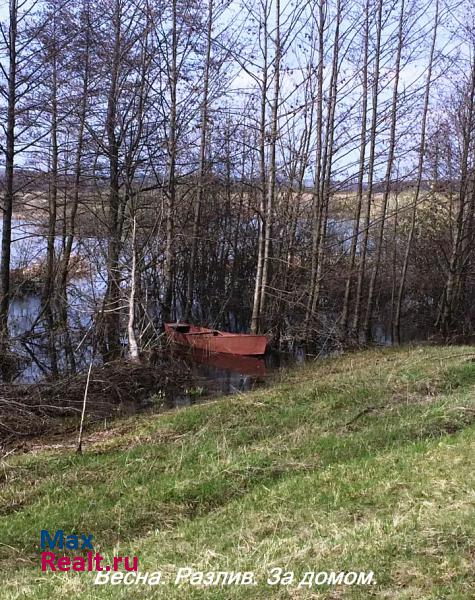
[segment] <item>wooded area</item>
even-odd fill
[[[81,348],[109,360],[125,353],[134,360],[158,343],[165,322],[182,319],[225,329],[267,333],[276,349],[303,342],[315,348],[353,345],[375,341],[393,344],[440,334],[445,339],[474,334],[475,310],[475,27],[473,3],[466,0],[314,0],[306,3],[277,0],[133,0],[11,0],[0,30],[1,155],[3,161],[0,332],[3,377],[8,378],[9,360],[20,346],[48,376],[77,372]],[[35,316],[20,332],[12,322],[12,305],[26,296],[38,299]],[[35,254],[26,246],[19,257],[12,257],[12,243],[20,237],[37,237],[42,248]],[[27,221],[35,224],[24,236],[15,234],[15,227]]]

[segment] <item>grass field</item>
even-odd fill
[[[135,417],[116,424],[111,431],[92,433],[81,457],[69,446],[5,457],[0,466],[0,598],[162,599],[307,598],[467,599],[475,597],[475,351],[468,347],[418,347],[367,351],[317,363],[284,373],[272,387],[237,397],[229,397],[165,415]],[[94,585],[92,573],[41,573],[39,540],[41,529],[94,534],[95,549],[108,559],[115,554],[138,555],[140,572],[162,571],[163,585]],[[172,584],[178,568],[187,566],[204,571],[255,571],[256,586],[203,587]],[[374,585],[297,587],[305,571],[374,571]],[[296,574],[292,585],[268,586],[266,581],[270,568],[279,567]]]

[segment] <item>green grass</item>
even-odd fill
[[[474,560],[475,556],[475,353],[468,347],[416,347],[400,349],[374,350],[326,360],[285,373],[274,386],[238,397],[231,397],[164,415],[142,416],[120,422],[107,434],[91,433],[83,456],[76,455],[71,446],[9,456],[0,463],[0,571],[3,577],[0,598],[100,598],[207,598],[229,600],[236,598],[312,598],[467,599],[475,596]],[[162,570],[166,583],[159,586],[92,585],[92,574],[40,573],[39,530],[94,533],[95,548],[108,558],[115,554],[138,555],[140,572]],[[177,568],[186,566],[202,570],[255,571],[258,585],[198,588],[172,585]],[[375,571],[376,585],[298,588],[299,577],[307,571]],[[296,572],[294,586],[266,586],[267,571],[277,566]]]

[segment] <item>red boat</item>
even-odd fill
[[[230,333],[183,323],[169,323],[165,325],[165,331],[171,340],[176,343],[181,345],[200,349],[210,353],[220,353],[249,356],[259,356],[264,354],[267,346],[267,337],[262,335],[240,334]]]

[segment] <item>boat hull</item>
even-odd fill
[[[234,334],[181,323],[177,324],[165,324],[165,330],[170,339],[177,344],[201,350],[210,353],[217,353],[247,356],[260,356],[265,353],[267,345],[267,336],[247,334]]]

